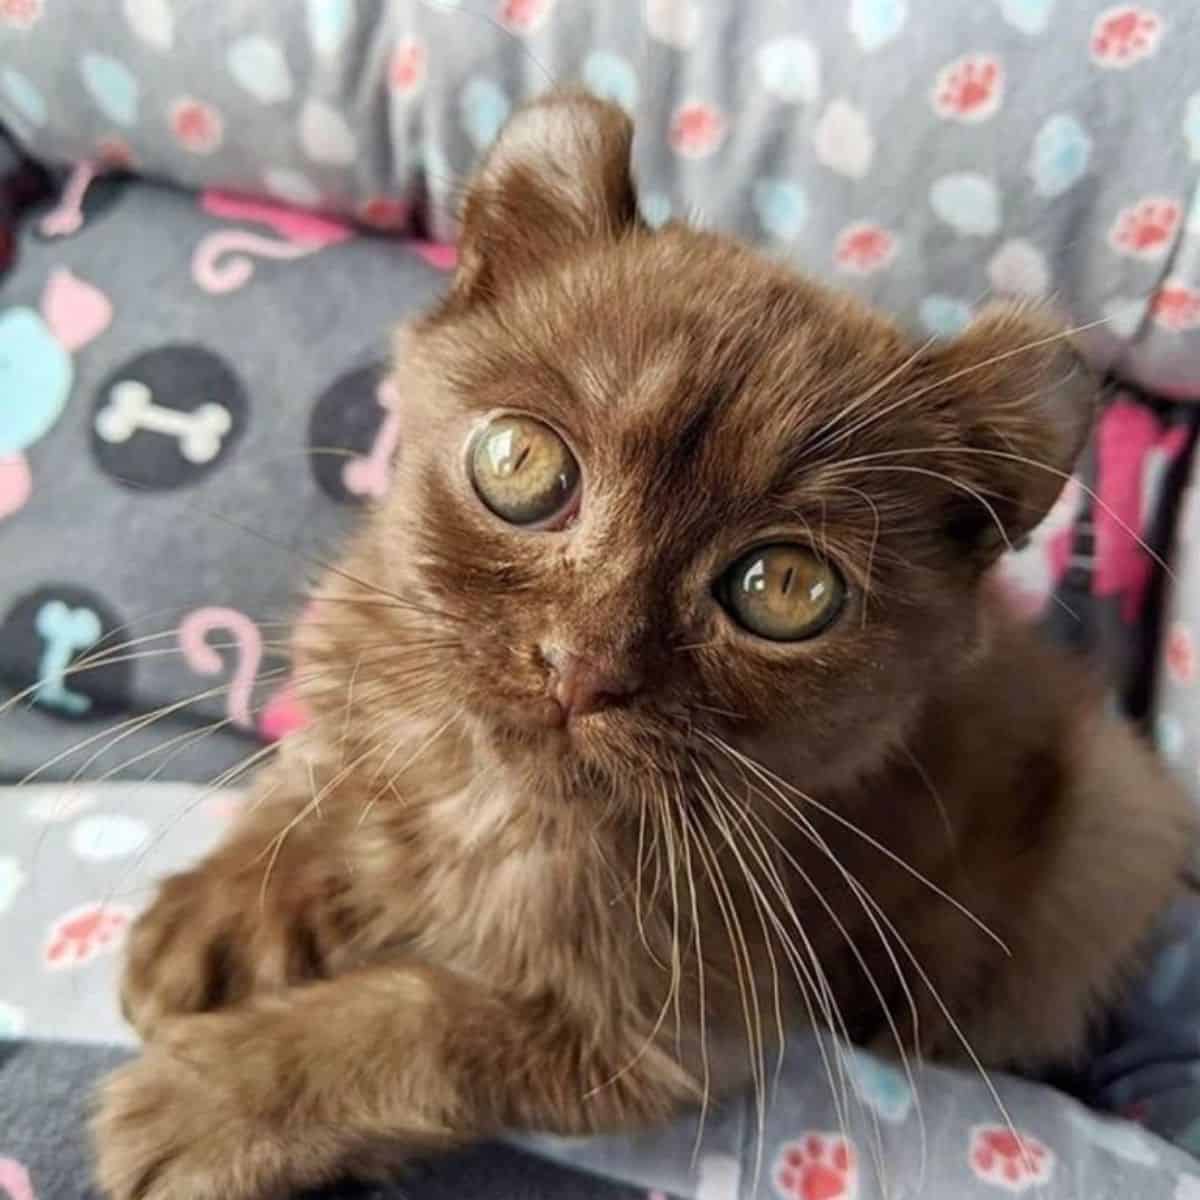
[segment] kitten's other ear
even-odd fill
[[[920,465],[954,477],[957,495],[952,501],[951,532],[988,562],[1030,532],[1044,517],[1060,493],[1086,441],[1093,422],[1099,391],[1098,382],[1073,346],[1066,327],[1047,312],[1021,305],[997,304],[986,307],[961,336],[927,356],[925,379],[954,419],[962,448]],[[991,511],[966,489],[987,501]]]
[[[505,281],[582,243],[613,238],[639,221],[630,167],[633,124],[621,109],[582,92],[555,92],[517,111],[506,124],[469,185],[464,203],[455,294],[465,299],[494,295]]]

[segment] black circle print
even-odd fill
[[[101,385],[94,400],[90,443],[99,466],[120,483],[136,488],[166,490],[192,484],[216,468],[229,454],[246,427],[249,407],[245,391],[232,369],[215,353],[196,345],[163,345],[119,366]]]
[[[134,663],[119,648],[127,636],[116,613],[94,593],[76,586],[55,582],[19,597],[0,624],[0,670],[5,687],[15,693],[28,692],[27,700],[42,711],[68,720],[82,720],[129,708]]]
[[[308,439],[310,467],[317,485],[335,501],[348,504],[360,504],[380,498],[387,485],[397,434],[395,414],[391,410],[385,365],[381,363],[357,369],[338,378],[318,399],[311,414]]]

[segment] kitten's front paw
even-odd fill
[[[129,934],[121,990],[121,1004],[125,1017],[144,1039],[149,1037],[162,1019],[216,1008],[229,1001],[236,986],[234,960],[236,927],[241,917],[235,898],[201,868],[167,878],[151,906],[138,918]]]
[[[245,1112],[226,1074],[234,1064],[217,1062],[209,1071],[162,1048],[152,1048],[139,1060],[115,1072],[103,1086],[92,1130],[96,1154],[96,1178],[103,1194],[111,1200],[263,1200],[280,1194],[281,1147],[251,1114]]]

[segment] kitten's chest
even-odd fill
[[[520,818],[504,795],[462,793],[431,805],[416,874],[420,911],[419,951],[451,968],[507,986],[530,987],[552,982],[552,976],[564,971],[588,971],[597,939],[607,941],[606,887],[596,876],[595,848],[578,844],[553,825]]]

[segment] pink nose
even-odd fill
[[[552,666],[551,693],[568,721],[610,706],[635,693],[640,686],[640,681],[629,672],[622,672],[568,652],[548,652],[545,656]]]

